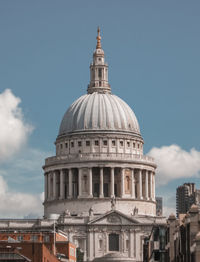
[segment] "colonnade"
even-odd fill
[[[155,200],[155,173],[152,171],[144,169],[117,168],[111,167],[106,170],[102,167],[96,167],[97,171],[94,170],[94,168],[73,168],[63,169],[51,171],[45,173],[45,201],[49,201],[59,199],[83,198],[85,197],[90,198],[96,197],[100,198],[109,197],[113,197],[128,198],[142,200]]]

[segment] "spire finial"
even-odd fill
[[[100,27],[98,27],[97,31],[97,35],[98,33],[96,40],[97,38],[97,42],[96,49],[101,49],[101,40],[100,31]]]

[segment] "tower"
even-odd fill
[[[44,214],[45,219],[53,216],[57,218],[57,227],[66,232],[70,241],[74,241],[84,253],[84,261],[100,261],[102,256],[104,261],[108,260],[121,261],[124,256],[124,261],[142,261],[144,239],[152,231],[152,224],[163,223],[162,217],[156,217],[155,186],[155,174],[156,164],[152,158],[143,154],[143,141],[137,119],[131,108],[121,99],[113,94],[108,79],[108,69],[101,43],[100,29],[98,29],[96,49],[93,54],[93,60],[90,66],[90,82],[87,89],[87,93],[73,102],[64,115],[60,125],[59,132],[55,143],[56,147],[56,155],[46,159],[44,167],[45,187]]]

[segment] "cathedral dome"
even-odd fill
[[[60,126],[59,135],[64,135],[69,134],[73,132],[96,131],[107,131],[133,133],[140,136],[140,131],[138,122],[136,117],[134,113],[130,107],[121,99],[117,96],[109,93],[105,93],[93,92],[94,93],[84,95],[75,101],[69,108],[65,114],[63,118]]]

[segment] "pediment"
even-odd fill
[[[95,218],[88,223],[88,224],[99,225],[125,225],[138,224],[138,221],[118,211],[114,210],[104,214],[105,215],[100,216],[97,218]]]

